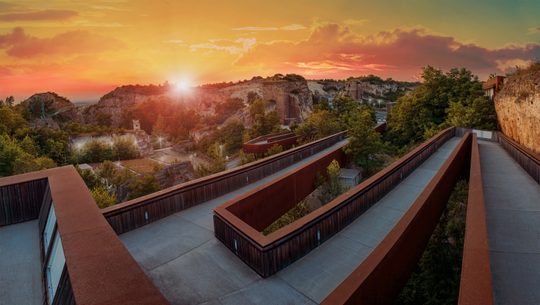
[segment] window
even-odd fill
[[[50,242],[52,238],[53,230],[56,224],[56,217],[54,207],[55,206],[51,203],[46,223],[43,234],[44,250],[46,256],[47,252]]]
[[[53,247],[50,254],[47,265],[46,274],[47,284],[47,288],[49,304],[51,304],[54,299],[55,294],[65,265],[65,258],[61,240],[59,234],[55,234],[53,243]]]

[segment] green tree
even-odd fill
[[[336,133],[344,129],[343,128],[337,116],[333,113],[329,111],[324,110],[314,112],[302,123],[296,128],[295,133],[300,137],[301,141],[305,143],[313,141]]]
[[[13,166],[13,174],[19,174],[51,168],[56,167],[56,163],[51,159],[46,157],[39,157],[35,158],[35,157],[25,152],[21,152],[18,156],[14,161]]]
[[[26,120],[22,116],[19,112],[17,112],[15,108],[9,106],[0,106],[0,133],[3,133],[11,135],[14,134],[17,129],[25,127],[27,124]]]
[[[418,304],[435,305],[444,305],[457,304],[458,300],[465,227],[466,208],[468,189],[468,181],[462,180],[457,183],[445,209],[418,264],[417,270],[411,276],[397,299],[396,305],[414,305]]]
[[[283,147],[281,145],[275,144],[272,146],[266,151],[265,156],[270,156],[283,152]]]
[[[102,162],[106,160],[112,160],[113,154],[112,146],[100,140],[94,139],[85,143],[81,150],[78,151],[78,162],[83,163],[87,163]]]
[[[379,168],[383,163],[384,144],[379,133],[374,130],[375,122],[370,111],[366,109],[359,109],[350,115],[348,124],[349,128],[348,134],[349,136],[349,144],[345,147],[345,151],[354,162],[364,170],[365,175],[369,175]]]
[[[250,116],[253,122],[253,125],[250,131],[250,137],[253,138],[263,135],[269,134],[273,132],[279,131],[280,127],[280,120],[278,115],[276,111],[272,111],[268,112],[266,110],[267,102],[263,100],[255,100],[250,106],[249,113],[250,111]]]
[[[452,69],[446,73],[429,66],[424,68],[422,74],[423,82],[411,92],[400,98],[388,118],[389,138],[395,144],[401,146],[421,141],[436,132],[455,123],[461,123],[456,116],[470,112],[462,109],[462,107],[478,107],[482,109],[481,113],[467,120],[468,123],[473,123],[478,126],[491,126],[484,124],[483,120],[493,122],[493,114],[483,102],[476,99],[483,96],[482,84],[468,69]],[[451,122],[447,122],[448,114],[452,114]],[[456,103],[453,110],[447,109],[454,103]],[[488,116],[480,117],[489,112]]]
[[[129,200],[143,196],[160,190],[160,186],[155,176],[150,174],[146,174],[133,180],[129,185],[130,191],[128,198]]]
[[[212,174],[220,172],[226,169],[226,161],[223,155],[223,146],[216,142],[208,148],[207,154],[211,161],[206,165],[199,165],[196,169],[196,173],[198,177],[203,177]]]
[[[323,205],[329,202],[334,199],[345,191],[345,187],[341,183],[339,179],[341,172],[341,168],[337,160],[333,160],[328,166],[326,172],[326,177],[325,181],[322,185],[320,194],[319,199]]]
[[[497,120],[493,101],[492,103],[486,96],[480,96],[473,99],[469,99],[459,102],[451,102],[449,107],[447,110],[448,116],[447,121],[448,125],[461,127],[492,130],[496,129]]]
[[[27,135],[24,138],[21,142],[20,140],[19,146],[22,147],[20,148],[29,154],[35,156],[39,155],[39,149],[35,143],[32,138]]]
[[[133,141],[121,137],[117,137],[113,139],[112,152],[112,158],[115,160],[125,160],[139,158],[140,154],[137,144]]]
[[[95,174],[92,170],[88,169],[82,169],[78,166],[74,166],[79,174],[84,181],[86,185],[89,189],[92,189],[98,186],[101,186],[101,180],[99,176]]]
[[[113,205],[116,204],[116,197],[114,194],[110,194],[103,186],[98,186],[91,189],[91,194],[99,208],[101,208],[102,209]]]

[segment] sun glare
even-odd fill
[[[184,79],[176,82],[174,86],[176,91],[184,93],[190,91],[192,85],[190,81]]]

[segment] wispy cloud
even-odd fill
[[[275,71],[285,70],[295,73],[325,77],[345,77],[357,73],[376,73],[396,78],[407,79],[416,74],[422,66],[432,65],[445,69],[456,67],[466,67],[481,75],[497,72],[502,73],[517,65],[521,65],[534,58],[540,58],[540,44],[534,43],[523,45],[514,45],[493,49],[470,43],[460,42],[453,37],[434,33],[422,28],[402,29],[381,32],[366,37],[355,33],[347,26],[340,24],[320,24],[313,28],[311,33],[306,39],[298,41],[280,41],[269,43],[259,43],[240,56],[236,63],[238,65],[252,65]]]
[[[246,52],[250,50],[256,43],[256,38],[239,38],[233,41],[220,39],[218,40],[211,40],[206,43],[194,44],[190,45],[190,51],[204,50],[208,50],[223,51],[227,52],[231,54],[241,54]]]
[[[287,25],[279,27],[267,27],[253,26],[249,26],[234,28],[231,30],[238,31],[289,31],[294,31],[307,29],[308,28],[304,26],[299,24],[289,24],[291,25]]]
[[[538,27],[532,27],[528,29],[528,34],[536,34],[540,33],[540,26],[536,26]]]
[[[41,21],[64,20],[69,19],[78,16],[78,12],[71,10],[39,10],[41,11],[24,12],[14,13],[0,14],[0,21],[8,22],[21,21]]]
[[[6,49],[6,54],[13,57],[24,58],[29,58],[44,55],[50,56],[59,55],[64,56],[78,54],[98,53],[110,49],[119,48],[123,45],[119,40],[82,30],[72,31],[61,33],[49,38],[40,38],[28,35],[23,28],[18,27],[13,29],[11,33],[0,35],[0,49]]]

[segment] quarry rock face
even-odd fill
[[[94,124],[109,125],[115,127],[119,127],[122,123],[125,111],[140,102],[146,101],[150,98],[165,96],[170,89],[169,85],[162,85],[158,86],[150,85],[146,86],[140,85],[128,85],[119,87],[101,97],[98,103],[87,108],[83,111],[85,123]]]
[[[42,93],[34,94],[25,101],[21,102],[20,107],[24,107],[27,114],[28,118],[32,124],[38,127],[49,127],[58,128],[58,123],[70,121],[76,121],[80,119],[80,115],[76,106],[69,100],[53,92]]]
[[[503,133],[519,143],[537,153],[540,153],[540,66],[536,65],[536,69],[534,66],[528,69],[517,73],[506,80],[503,88],[495,98],[495,106],[500,127]]]
[[[121,126],[123,119],[123,114],[130,108],[139,103],[153,99],[166,99],[172,102],[178,102],[194,109],[201,115],[212,115],[216,105],[235,98],[243,101],[246,106],[231,118],[239,120],[247,126],[251,124],[249,117],[249,110],[248,105],[251,100],[259,98],[270,102],[271,106],[268,110],[276,110],[282,122],[286,124],[295,121],[300,122],[311,113],[313,106],[312,95],[305,79],[266,79],[258,78],[221,87],[209,88],[197,88],[186,94],[176,92],[169,85],[155,86],[125,86],[117,88],[101,98],[98,103],[87,108],[84,112],[86,123],[99,123],[100,119],[109,121],[111,126],[116,127]]]

